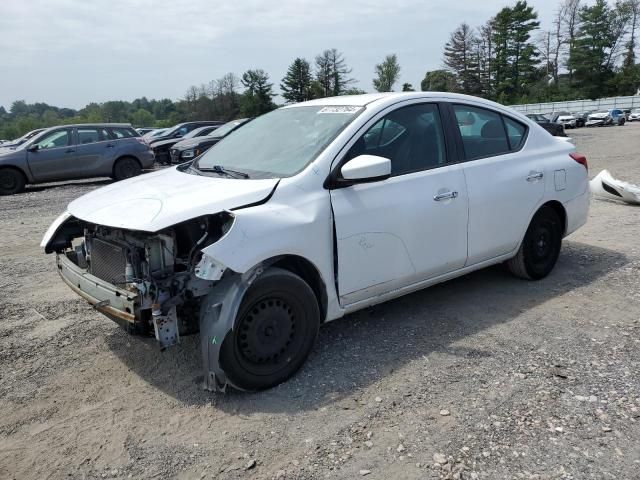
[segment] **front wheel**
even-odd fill
[[[10,195],[22,192],[24,190],[26,182],[25,176],[19,171],[13,168],[2,168],[0,171],[0,195]]]
[[[254,391],[270,388],[283,382],[292,376],[302,365],[311,351],[319,329],[320,319],[318,304],[314,293],[307,283],[298,276],[288,271],[276,267],[266,271],[256,279],[245,295],[240,306],[233,329],[227,336],[222,345],[220,355],[220,364],[232,384],[240,389]]]
[[[553,269],[557,261],[561,247],[563,229],[560,218],[554,209],[548,206],[543,206],[534,216],[525,234],[524,238],[516,256],[507,261],[507,265],[512,273],[521,278],[532,280],[538,280],[547,276]]]

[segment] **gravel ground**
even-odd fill
[[[639,208],[607,201],[593,200],[588,225],[565,240],[558,266],[547,279],[534,283],[518,280],[500,268],[490,268],[347,317],[323,327],[312,356],[297,376],[275,389],[257,394],[230,392],[223,396],[202,391],[198,337],[185,338],[180,346],[160,353],[152,339],[132,337],[89,307],[57,278],[53,257],[44,255],[38,245],[45,229],[70,200],[109,182],[105,180],[30,188],[25,194],[0,198],[0,360],[0,478],[30,479],[63,478],[204,478],[305,479],[328,478],[415,479],[637,479],[640,468],[640,285]],[[591,177],[606,167],[617,177],[640,184],[640,124],[619,127],[570,131],[580,151],[588,155]]]

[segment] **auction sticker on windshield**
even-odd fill
[[[329,113],[334,113],[345,114],[343,113],[351,114],[355,113],[362,107],[352,106],[328,106],[323,108],[317,112],[318,114]]]

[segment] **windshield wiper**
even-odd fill
[[[242,178],[246,179],[250,178],[249,174],[239,171],[226,168],[220,165],[215,165],[210,168],[208,167],[197,167],[201,171],[211,171],[220,174],[225,175],[232,178]]]

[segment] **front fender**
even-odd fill
[[[328,196],[324,198],[320,197],[307,201],[303,207],[295,207],[271,202],[262,205],[234,211],[235,219],[231,228],[220,240],[202,250],[203,256],[221,267],[227,268],[239,273],[245,273],[266,259],[284,255],[296,255],[307,259],[316,266],[323,277],[328,274],[327,266],[332,270],[332,220]]]

